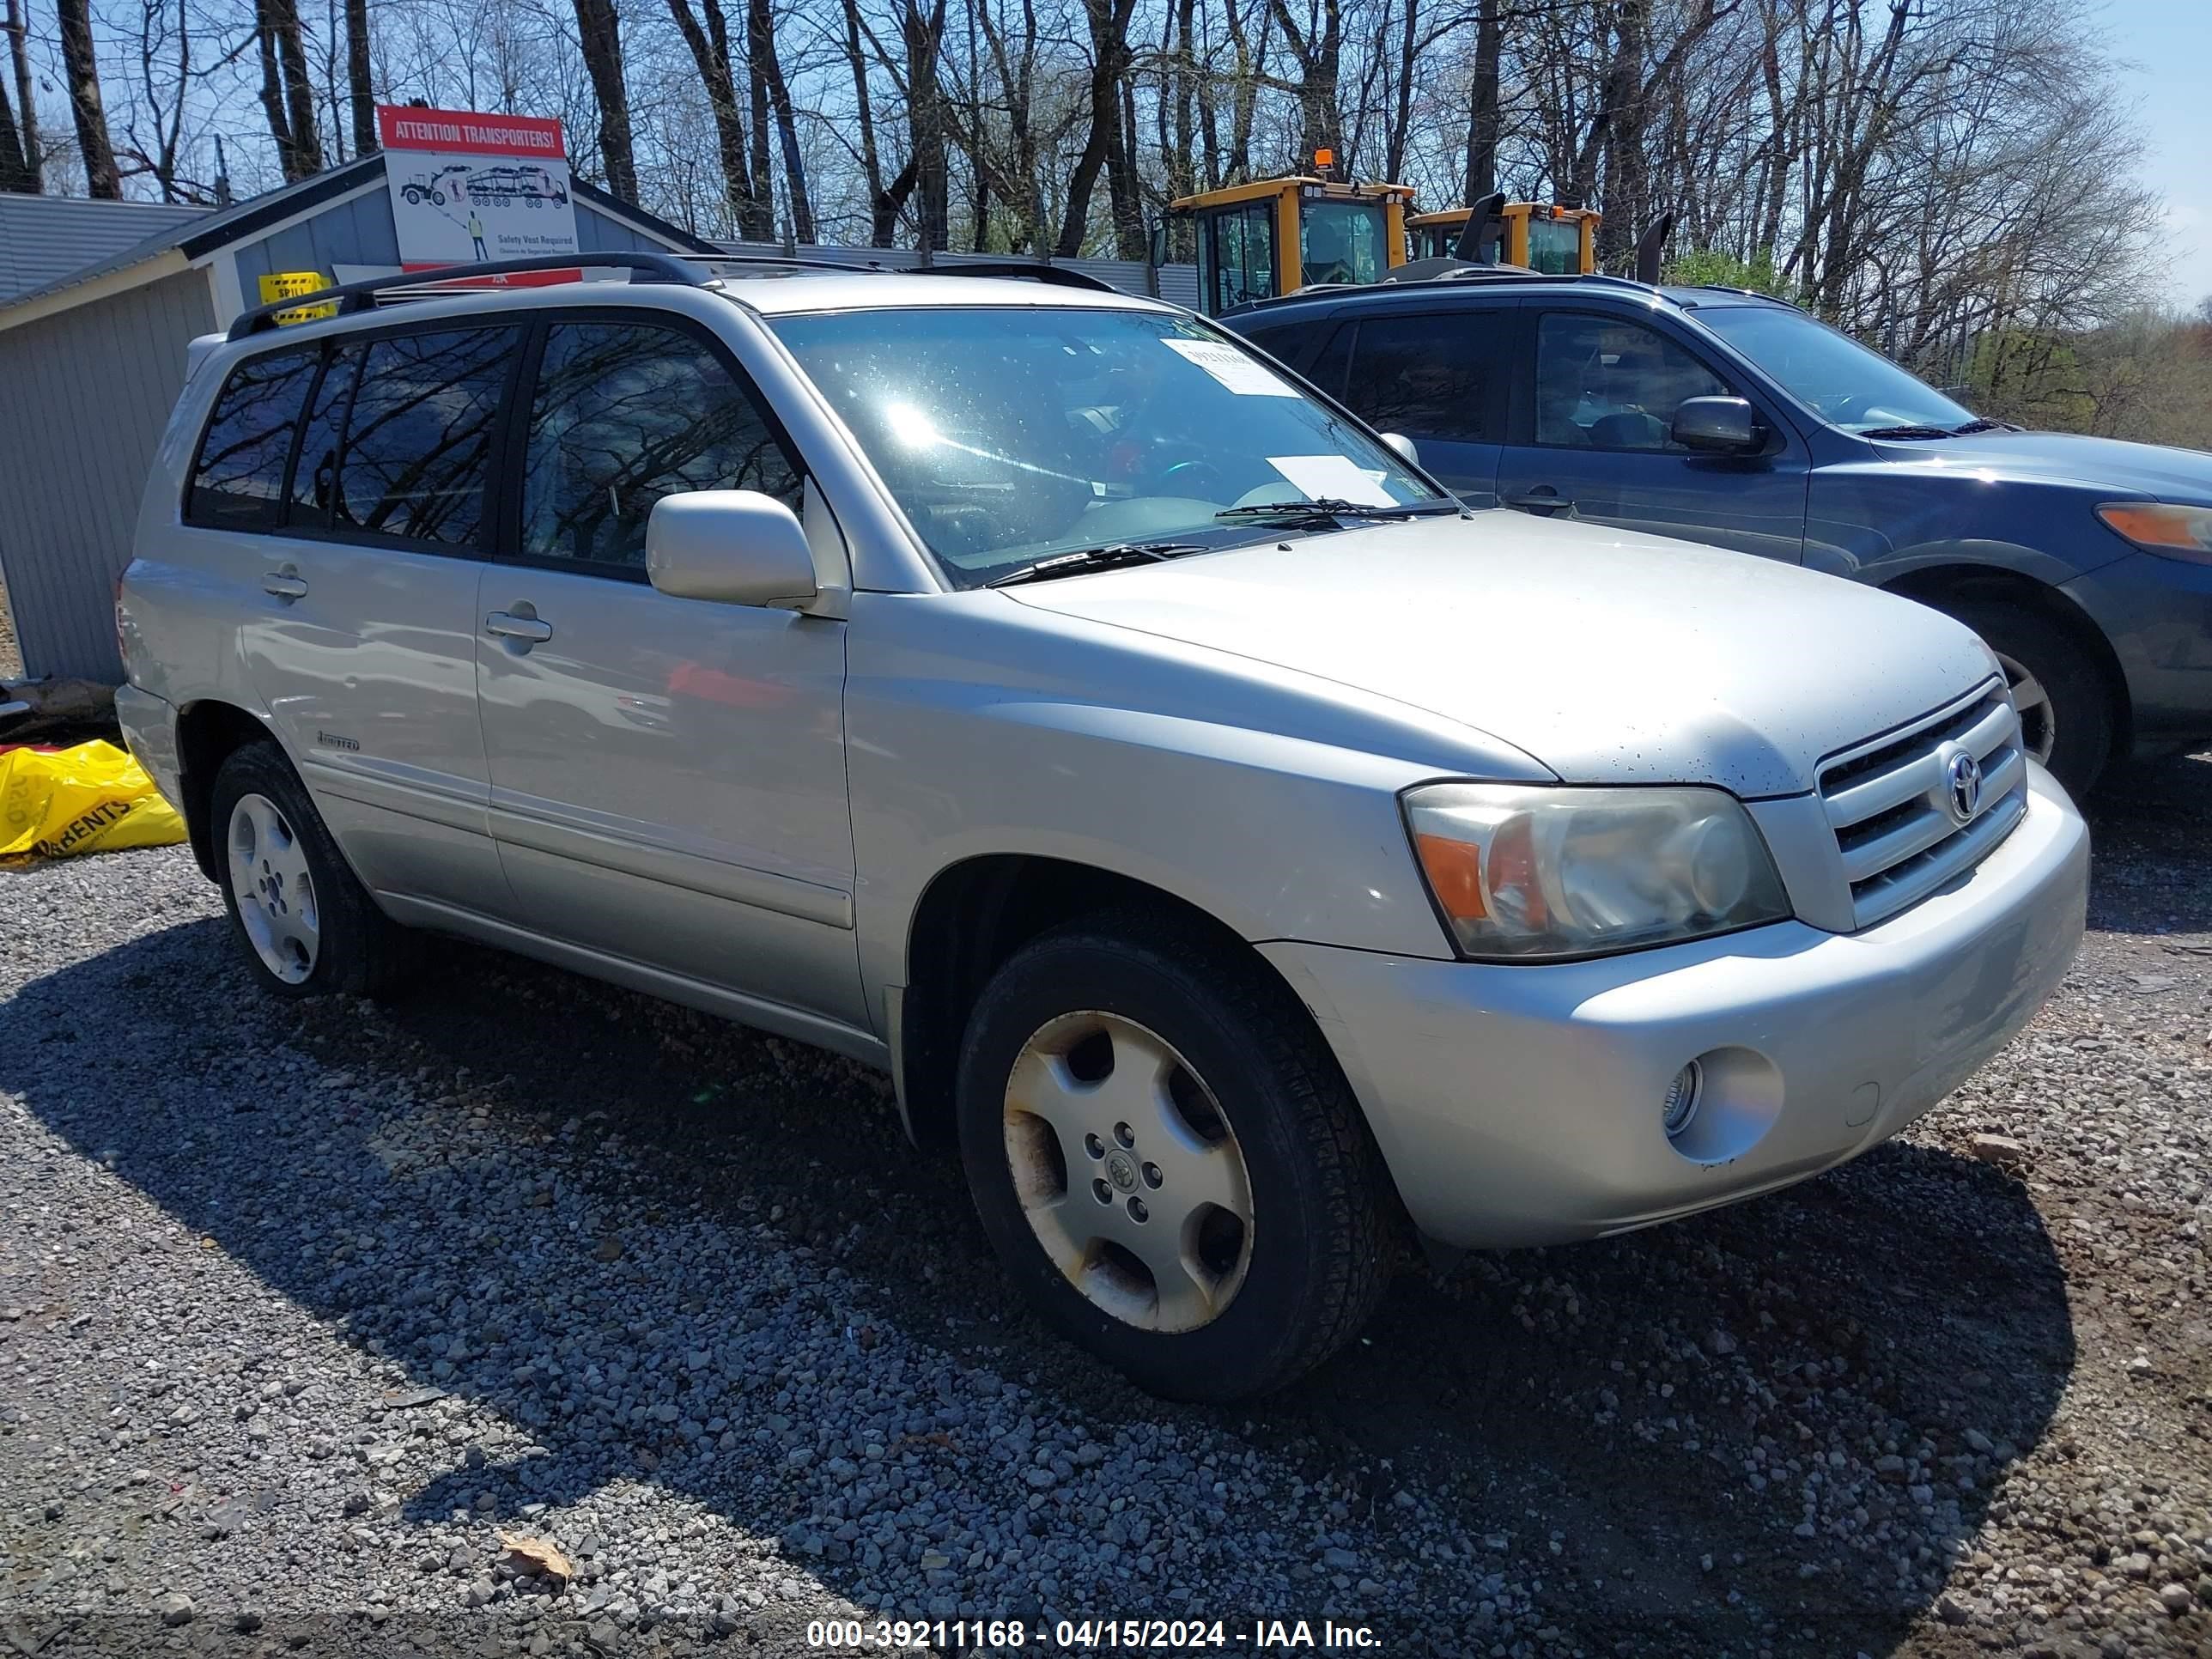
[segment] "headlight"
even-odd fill
[[[2095,510],[2103,522],[2136,546],[2158,555],[2201,563],[2212,563],[2212,508],[2145,501],[2107,502]]]
[[[1791,913],[1781,879],[1763,840],[1740,802],[1722,790],[1704,787],[1604,788],[1443,783],[1415,787],[1404,797],[1407,823],[1428,886],[1462,954],[1474,957],[1523,958],[1585,956],[1681,940],[1788,918]]]

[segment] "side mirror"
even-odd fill
[[[1415,441],[1404,434],[1394,432],[1388,432],[1379,434],[1383,444],[1409,464],[1417,465],[1420,463]]]
[[[817,580],[811,548],[799,518],[781,502],[759,491],[703,490],[671,495],[655,503],[647,521],[646,544],[648,578],[656,590],[673,597],[763,607],[789,607],[805,604],[817,597]]]
[[[1705,396],[1686,399],[1677,408],[1671,425],[1672,441],[1686,448],[1711,453],[1752,453],[1764,447],[1768,432],[1750,403],[1743,398],[1730,396]]]

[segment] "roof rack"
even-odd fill
[[[959,263],[917,266],[889,266],[870,260],[865,264],[794,255],[739,253],[736,254],[680,256],[709,263],[750,264],[862,274],[979,276],[1002,279],[1028,279],[1048,285],[1116,294],[1122,292],[1109,283],[1074,269],[1039,261],[1016,259],[963,260]]]
[[[276,325],[277,315],[307,307],[336,303],[339,316],[372,308],[378,295],[391,290],[444,286],[453,283],[586,267],[611,267],[629,270],[631,282],[659,283],[703,287],[707,280],[686,265],[679,256],[657,252],[587,252],[439,267],[410,271],[335,286],[263,305],[240,316],[228,330],[228,339],[236,342]]]
[[[896,274],[953,276],[1033,280],[1047,285],[1115,294],[1123,292],[1107,282],[1072,268],[1026,260],[991,260],[930,265],[907,270]]]
[[[598,252],[434,267],[338,285],[268,303],[240,315],[227,335],[234,342],[276,326],[278,315],[334,303],[340,316],[371,308],[380,295],[406,289],[438,289],[509,276],[592,268],[628,270],[630,281],[704,287],[715,279],[694,267],[722,264],[796,269],[854,274],[909,274],[1028,279],[1048,285],[1113,294],[1121,292],[1107,283],[1071,268],[1022,260],[978,261],[896,270],[875,264],[862,264],[794,255],[708,253],[685,254],[653,251]]]

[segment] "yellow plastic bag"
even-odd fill
[[[179,842],[185,839],[185,824],[131,756],[110,742],[93,741],[49,753],[26,748],[0,753],[0,860],[49,858]]]

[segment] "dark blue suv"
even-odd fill
[[[2212,737],[2212,454],[2024,429],[1986,420],[1793,306],[1732,289],[1657,288],[1608,277],[1544,277],[1494,273],[1322,291],[1254,307],[1221,320],[1383,431],[1413,439],[1425,466],[1473,503],[1588,520],[1737,549],[1873,583],[1926,602],[1973,626],[2004,662],[2033,750],[2078,795],[2113,757],[2176,751]],[[1571,641],[1573,619],[1509,617],[1504,625],[1555,627]],[[1805,641],[1808,653],[1851,648],[1837,639]]]

